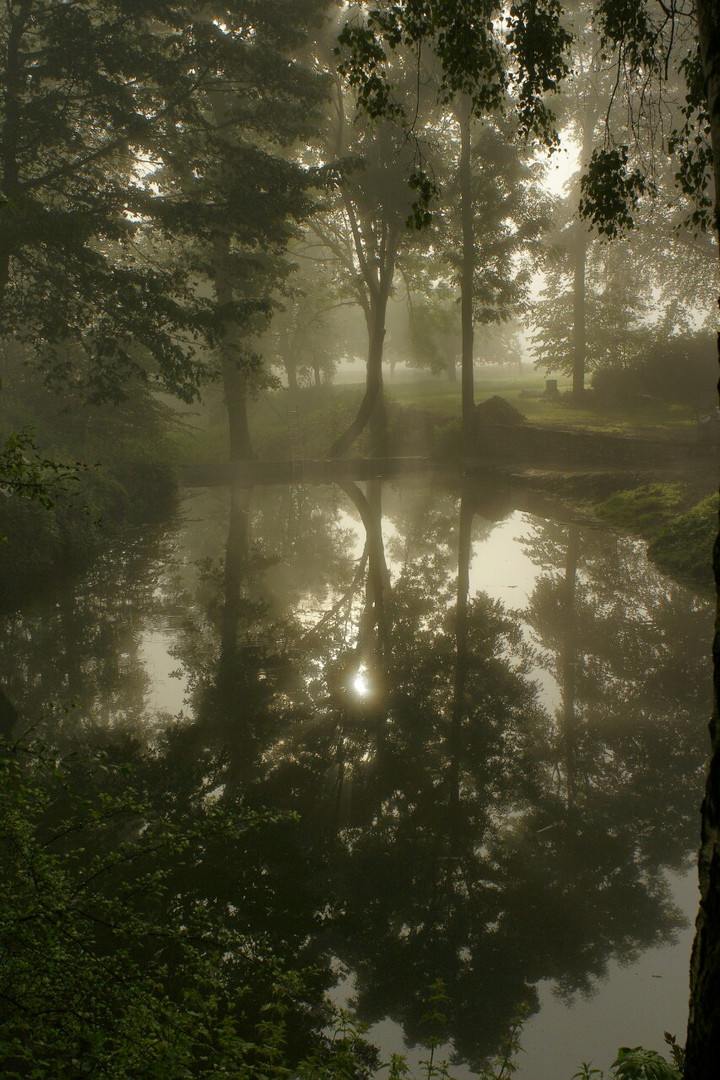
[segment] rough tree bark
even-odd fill
[[[686,1047],[685,1080],[715,1080],[720,1060],[720,532],[714,550],[714,567],[718,602],[713,650],[715,702],[710,728],[711,757],[702,809],[701,846],[699,856],[699,880],[701,897],[691,963],[691,995]],[[715,209],[716,233],[720,234],[720,204],[718,200],[720,189],[720,6],[716,0],[695,0],[700,45],[711,125],[716,198]],[[720,332],[718,338],[718,355],[720,360]]]

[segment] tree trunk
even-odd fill
[[[229,243],[228,237],[220,235],[214,238],[213,282],[218,306],[221,312],[225,311],[220,349],[221,368],[225,403],[228,414],[230,453],[230,461],[250,459],[254,457],[250,435],[247,407],[248,390],[246,377],[240,366],[240,359],[230,313],[233,297],[233,291],[228,271]]]
[[[252,488],[235,486],[231,490],[230,518],[224,572],[224,601],[221,617],[221,654],[226,658],[231,657],[230,665],[234,663],[238,640],[238,623],[242,600],[243,581],[247,578],[247,567],[249,559],[249,519]]]
[[[328,457],[333,458],[342,456],[356,440],[368,423],[375,409],[382,405],[383,387],[382,362],[385,333],[385,321],[390,283],[386,282],[377,295],[372,298],[368,322],[369,341],[365,392],[356,416],[344,433],[333,443],[328,452]]]
[[[456,115],[460,124],[461,148],[458,172],[461,206],[462,241],[461,288],[461,378],[463,435],[466,448],[469,448],[474,424],[474,340],[473,305],[474,267],[475,263],[471,157],[471,122],[472,108],[470,99],[463,95],[456,108]]]
[[[560,678],[562,698],[561,737],[564,750],[566,773],[566,806],[569,811],[574,808],[577,800],[577,742],[578,728],[576,710],[577,662],[579,646],[576,607],[576,587],[580,537],[578,524],[571,524],[569,528],[564,581],[562,585],[562,629],[560,660]]]
[[[690,1007],[686,1047],[685,1080],[714,1080],[720,1060],[720,533],[716,541],[713,559],[717,594],[717,611],[713,651],[715,696],[713,715],[710,725],[711,757],[702,809],[701,844],[699,855],[699,881],[701,897],[691,961],[690,982]],[[706,85],[714,163],[716,232],[720,234],[720,10],[716,0],[696,0],[700,48]],[[720,332],[717,341],[720,360]]]
[[[587,353],[586,298],[586,271],[588,250],[590,238],[586,224],[579,217],[575,225],[573,240],[573,265],[574,269],[573,292],[573,343],[572,366],[572,399],[578,404],[584,396]],[[593,98],[586,103],[582,129],[582,139],[580,155],[581,167],[586,167],[594,145],[594,138],[599,110],[599,98]]]
[[[230,461],[249,460],[255,457],[252,447],[249,426],[247,404],[247,386],[245,378],[237,366],[237,362],[232,354],[222,359],[224,395],[228,413],[229,429]]]
[[[366,503],[369,513],[363,518],[366,529],[368,554],[367,605],[373,611],[372,622],[377,634],[375,649],[376,658],[383,671],[390,654],[389,600],[390,594],[390,577],[385,556],[382,528],[382,480],[377,477],[366,482]]]
[[[576,223],[576,231],[574,247],[573,315],[573,353],[572,376],[572,398],[580,403],[584,395],[585,387],[586,352],[586,267],[588,244],[588,233],[583,221],[579,219]]]
[[[472,547],[472,528],[474,513],[469,498],[465,495],[461,497],[458,536],[458,564],[455,633],[456,644],[455,655],[455,668],[449,739],[449,814],[451,825],[459,826],[460,782],[463,719],[466,713],[468,658],[468,612],[470,577],[470,563]]]
[[[19,713],[12,702],[5,693],[2,685],[0,682],[0,739],[4,738],[8,740],[12,738],[14,730],[19,718]]]
[[[298,388],[297,369],[297,364],[294,358],[286,356],[285,361],[285,365],[288,382],[289,395],[291,400],[297,399]]]
[[[367,482],[365,495],[353,481],[338,481],[339,485],[352,501],[359,513],[366,532],[367,572],[365,603],[358,630],[357,660],[365,663],[371,673],[374,686],[373,703],[368,703],[368,711],[373,713],[378,720],[386,716],[388,683],[388,665],[391,655],[392,611],[392,593],[389,573],[385,555],[382,528],[382,481],[376,478]]]

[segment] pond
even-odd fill
[[[463,1078],[496,1053],[521,1015],[519,1077],[568,1080],[584,1060],[607,1068],[619,1044],[662,1046],[663,1030],[684,1035],[689,951],[697,894],[694,869],[710,700],[711,607],[653,570],[640,543],[541,507],[533,513],[511,492],[408,480],[189,490],[177,519],[155,535],[119,541],[85,573],[3,620],[1,677],[24,717],[40,716],[54,702],[57,734],[104,742],[121,737],[183,764],[212,768],[214,797],[240,791],[252,805],[293,811],[292,828],[271,830],[255,904],[259,931],[281,939],[322,975],[322,989],[355,1010],[385,1054],[408,1045],[422,1058],[432,986],[442,986],[442,1040]]]

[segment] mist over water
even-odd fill
[[[705,675],[710,606],[653,570],[640,543],[591,526],[513,511],[511,492],[501,514],[479,486],[456,491],[421,481],[375,482],[186,492],[177,521],[153,540],[124,543],[98,559],[90,571],[5,620],[2,634],[6,687],[25,715],[39,715],[47,697],[79,703],[56,722],[55,737],[106,742],[129,736],[180,762],[214,761],[215,790],[244,792],[252,805],[273,805],[299,814],[298,824],[263,855],[273,867],[267,920],[282,934],[296,937],[304,960],[328,963],[326,991],[349,1000],[386,1053],[429,1038],[425,1017],[430,987],[441,978],[447,995],[443,1039],[463,1078],[493,1054],[524,1007],[520,1076],[572,1075],[582,1056],[607,1067],[623,1039],[658,1041],[657,1025],[682,1028],[687,993],[677,970],[685,965],[695,901],[690,864],[697,825],[686,795],[702,775],[709,689]]]

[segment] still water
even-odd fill
[[[39,716],[55,701],[58,730],[101,742],[121,738],[212,770],[213,791],[240,791],[250,804],[296,812],[290,837],[277,828],[276,849],[264,851],[260,931],[280,938],[324,974],[324,990],[354,1008],[385,1052],[418,1046],[426,1035],[429,987],[443,980],[443,1038],[462,1078],[495,1053],[518,1015],[525,1011],[519,1076],[535,1080],[568,1080],[583,1060],[607,1068],[619,1044],[662,1046],[663,1030],[684,1033],[689,952],[696,897],[693,860],[710,698],[708,647],[712,619],[708,604],[658,574],[646,560],[642,544],[585,524],[519,509],[512,492],[452,491],[422,482],[358,484],[188,491],[177,520],[156,535],[119,543],[81,578],[3,620],[1,677],[25,717]]]

